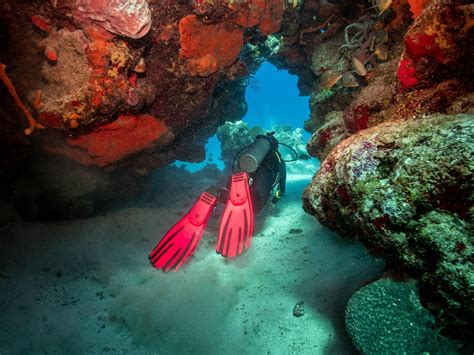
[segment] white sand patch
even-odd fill
[[[54,223],[17,224],[1,230],[0,249],[0,313],[0,353],[90,353],[229,354],[303,354],[350,353],[352,349],[344,330],[343,318],[345,305],[354,290],[381,273],[381,264],[372,259],[358,243],[344,240],[320,225],[313,217],[305,214],[301,207],[301,193],[308,179],[301,176],[289,176],[287,195],[276,205],[258,215],[255,232],[250,251],[231,261],[214,252],[221,207],[217,209],[197,250],[179,272],[166,274],[151,267],[146,256],[163,235],[194,200],[181,193],[183,200],[163,202],[164,208],[127,208],[91,219]],[[303,300],[306,314],[299,318],[293,316],[293,307]]]

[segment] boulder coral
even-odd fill
[[[474,183],[474,171],[472,163],[474,159],[474,124],[473,115],[436,115],[409,121],[390,121],[362,131],[346,139],[336,146],[321,165],[321,169],[305,191],[303,198],[305,210],[318,217],[319,221],[349,238],[357,238],[372,252],[385,258],[389,267],[401,268],[420,278],[423,291],[430,308],[438,317],[443,326],[458,330],[458,334],[474,329],[471,322],[474,318],[472,303],[474,244],[471,231],[474,226],[472,187]]]
[[[420,302],[418,289],[415,281],[403,282],[398,282],[388,279],[380,279],[356,291],[349,301],[345,313],[346,328],[356,349],[362,354],[386,354],[395,352],[417,354],[427,353],[432,354],[458,354],[458,348],[456,343],[438,335],[435,325],[435,318]]]

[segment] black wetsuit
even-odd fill
[[[278,141],[272,136],[263,136],[271,141],[271,148],[255,172],[249,174],[250,180],[250,191],[254,212],[257,213],[265,206],[271,196],[274,203],[276,203],[281,195],[285,193],[286,177],[286,166],[278,150]],[[218,201],[224,204],[227,203],[230,184],[225,189],[219,184],[206,189],[210,194],[218,197]]]
[[[265,137],[271,141],[272,146],[257,170],[249,175],[251,179],[250,191],[255,212],[259,212],[264,206],[274,191],[277,196],[273,196],[275,202],[285,191],[286,179],[286,166],[278,150],[278,141],[273,136]]]

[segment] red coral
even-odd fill
[[[381,231],[385,229],[387,225],[390,221],[390,218],[387,216],[389,215],[383,215],[380,217],[378,217],[374,219],[373,223],[377,230]]]
[[[346,127],[353,133],[367,128],[369,120],[371,116],[369,106],[367,105],[360,105],[353,107],[355,108],[350,107],[344,111],[344,115],[343,116]]]
[[[53,49],[47,48],[45,51],[45,55],[47,59],[51,62],[55,63],[57,61],[58,57],[56,51]]]
[[[57,128],[61,128],[63,121],[62,117],[59,113],[55,112],[41,112],[39,115],[38,120],[40,123],[47,127]]]
[[[240,28],[229,26],[225,23],[210,25],[205,24],[194,15],[188,15],[180,20],[179,24],[180,40],[181,49],[179,54],[181,58],[188,60],[188,68],[191,75],[207,76],[217,71],[218,69],[230,66],[237,60],[243,45],[243,32]]]
[[[87,134],[74,138],[68,138],[67,143],[71,146],[62,146],[58,144],[43,147],[48,151],[57,154],[62,154],[85,165],[90,165],[105,166],[111,164],[127,157],[130,155],[143,150],[152,148],[161,143],[165,144],[172,136],[167,127],[163,122],[150,115],[136,116],[131,116],[121,115],[116,121],[99,127],[95,130]]]
[[[410,59],[404,59],[400,61],[400,62],[397,73],[399,79],[404,88],[410,88],[418,84],[418,80],[416,76],[416,69],[414,64],[412,60]]]
[[[107,34],[106,32],[95,27],[86,27],[85,32],[90,41],[90,43],[86,50],[86,54],[88,59],[92,66],[96,69],[104,70],[107,63],[110,55],[109,48],[111,45],[110,41],[112,36]]]
[[[253,27],[258,25],[261,34],[267,36],[280,30],[282,20],[284,12],[284,2],[281,0],[254,0],[245,4],[240,11],[235,21],[235,23],[245,28]]]
[[[284,12],[284,4],[282,0],[267,0],[266,5],[266,10],[259,27],[259,30],[261,34],[266,36],[276,32],[280,30],[282,20]]]
[[[338,196],[342,204],[345,205],[349,204],[351,202],[352,198],[347,189],[344,185],[339,185],[336,190]]]
[[[328,129],[319,129],[317,133],[318,141],[318,145],[322,147],[323,148],[325,148],[327,145],[332,136],[332,132]]]
[[[412,18],[415,19],[419,16],[429,1],[430,0],[408,0],[408,3],[410,7],[410,11],[412,12]]]
[[[445,63],[446,58],[441,49],[436,42],[436,38],[435,35],[429,35],[422,33],[412,36],[407,36],[405,39],[405,43],[406,51],[410,58],[416,63],[423,57],[431,58],[435,59],[439,63]]]
[[[242,8],[239,12],[235,20],[235,23],[245,28],[250,28],[258,25],[262,19],[265,8],[266,0],[255,0],[251,3],[245,3]]]

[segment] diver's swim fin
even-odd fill
[[[188,257],[192,255],[202,236],[210,216],[217,202],[217,198],[207,192],[203,192],[195,204],[187,214],[175,225],[170,229],[155,248],[149,255],[149,259],[156,268],[161,269],[166,272],[174,267],[174,271],[178,271],[181,265],[186,261]]]
[[[254,219],[253,208],[250,194],[248,173],[244,172],[233,174],[228,199],[220,224],[218,240],[216,248],[216,252],[226,257],[234,257],[239,255],[245,250],[249,248],[254,225]]]

